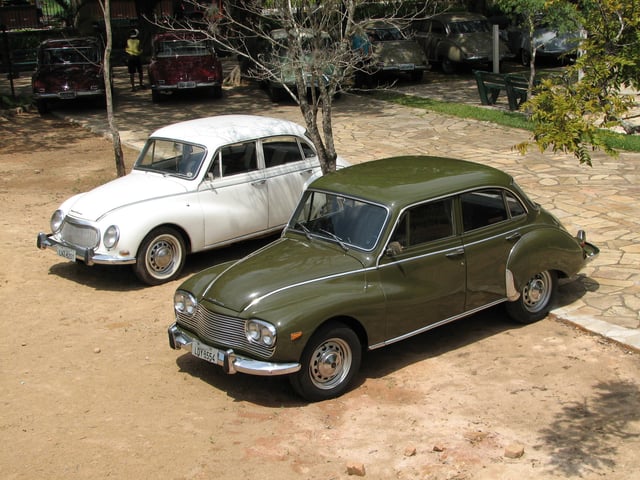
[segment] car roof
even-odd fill
[[[209,117],[185,121],[163,127],[152,133],[150,137],[174,139],[185,142],[203,145],[210,150],[215,150],[223,145],[277,135],[290,135],[305,136],[305,128],[295,123],[286,120],[263,116],[251,115],[222,115]]]
[[[98,40],[94,37],[77,37],[73,38],[47,39],[40,43],[41,48],[57,48],[74,47],[91,46],[98,45]]]
[[[445,23],[465,21],[480,20],[488,20],[485,16],[481,14],[466,12],[448,12],[435,15],[431,18],[437,19]]]
[[[436,198],[462,191],[490,186],[510,186],[514,183],[511,176],[497,169],[477,163],[451,158],[428,156],[400,156],[360,163],[319,178],[310,185],[309,189],[329,191],[359,198],[393,207],[402,207],[432,198]]]

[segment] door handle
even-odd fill
[[[520,239],[522,235],[518,232],[515,233],[506,237],[506,239],[507,241],[515,243],[516,242]]]
[[[306,169],[308,170],[301,171],[300,174],[301,175],[311,175],[313,173],[313,169]]]
[[[446,254],[446,256],[447,258],[456,259],[464,255],[464,250],[463,248],[459,248],[452,252]]]
[[[267,180],[263,179],[251,183],[251,185],[255,187],[263,185],[267,182],[265,181]]]

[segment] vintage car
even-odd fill
[[[161,33],[153,37],[152,44],[152,57],[148,69],[148,75],[151,86],[152,102],[159,102],[164,96],[178,93],[204,92],[215,98],[220,98],[222,94],[223,75],[221,62],[218,57],[214,48],[213,41],[208,39],[204,34],[188,33]]]
[[[37,52],[37,64],[31,80],[33,97],[39,112],[46,113],[56,103],[78,100],[90,100],[103,106],[105,101],[105,86],[103,72],[103,46],[100,41],[92,37],[81,37],[65,39],[52,39],[46,40],[39,45]]]
[[[248,72],[250,76],[261,80],[261,86],[265,88],[270,99],[275,102],[279,101],[289,96],[287,89],[295,94],[297,89],[295,74],[300,65],[296,61],[288,44],[287,33],[285,29],[278,28],[273,30],[269,33],[269,39],[260,43],[258,57],[260,64],[265,68],[255,65]],[[322,31],[317,39],[312,30],[302,30],[301,34],[305,56],[302,61],[305,85],[308,92],[322,82],[325,86],[329,84],[331,77],[335,72],[335,68],[331,61],[320,59],[318,64],[323,64],[324,70],[320,78],[314,78],[310,67],[314,54],[318,59],[318,52],[329,53],[334,43],[328,33]]]
[[[244,115],[226,115],[185,121],[159,129],[150,136],[129,174],[67,200],[51,215],[51,234],[39,233],[36,244],[40,249],[51,248],[62,258],[90,264],[116,265],[131,264],[140,280],[151,285],[170,281],[179,275],[187,254],[223,246],[237,241],[269,234],[282,229],[295,207],[307,181],[320,174],[320,165],[313,145],[302,126],[288,121],[267,117]],[[340,168],[349,164],[342,159],[337,159]]]
[[[352,38],[352,48],[362,56],[362,66],[356,77],[356,87],[371,86],[373,76],[389,76],[396,77],[407,74],[413,81],[420,81],[423,77],[424,72],[430,70],[430,65],[421,47],[413,40],[406,37],[398,27],[388,21],[377,20],[365,22],[361,27],[362,33]]]
[[[417,20],[412,26],[415,40],[421,45],[430,62],[440,64],[444,73],[454,73],[462,67],[478,69],[489,68],[493,61],[493,40],[492,27],[486,17],[479,14],[462,12],[460,13],[443,13],[424,20]],[[499,61],[514,58],[513,54],[503,40],[499,38]]]
[[[192,355],[221,366],[228,373],[240,372],[258,375],[288,375],[294,390],[307,400],[316,401],[340,395],[349,387],[360,366],[362,351],[376,349],[502,303],[516,322],[529,323],[545,317],[552,307],[558,278],[574,276],[600,250],[587,242],[583,230],[574,237],[549,213],[529,199],[509,175],[484,165],[447,158],[412,156],[365,162],[315,180],[305,192],[280,239],[237,261],[212,267],[190,277],[177,290],[174,297],[175,321],[168,330],[170,347],[189,349]]]

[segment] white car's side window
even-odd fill
[[[225,146],[220,149],[216,155],[210,171],[214,178],[220,178],[241,173],[247,173],[258,169],[256,150],[256,145],[254,141],[235,144]]]
[[[300,161],[303,159],[303,156],[301,148],[296,137],[290,136],[281,136],[279,137],[275,137],[263,139],[262,144],[265,163],[265,168],[277,166]]]

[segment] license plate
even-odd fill
[[[74,91],[64,91],[66,92],[61,92],[59,93],[59,97],[62,99],[72,99],[76,98],[76,92]]]
[[[190,82],[179,82],[178,84],[178,88],[180,89],[195,88],[196,86],[196,82],[192,81],[188,81]]]
[[[193,341],[192,346],[192,354],[197,357],[204,360],[215,364],[222,365],[224,360],[224,352],[213,347],[208,346],[196,341]]]
[[[413,64],[400,64],[399,67],[399,69],[404,71],[413,70],[415,69],[415,65]]]
[[[62,246],[57,246],[56,249],[58,256],[65,258],[71,261],[76,261],[76,252],[74,249]]]

